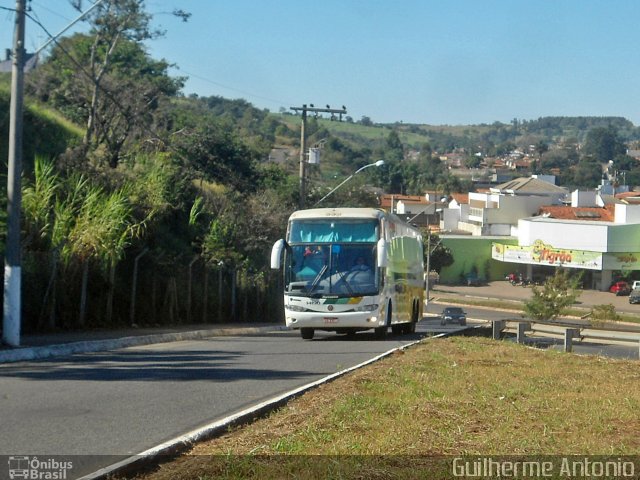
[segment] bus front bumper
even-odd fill
[[[368,329],[380,327],[385,325],[385,319],[377,311],[369,312],[346,312],[338,313],[333,315],[329,312],[298,312],[285,309],[285,314],[286,326],[293,329],[310,328],[321,330],[362,329]]]

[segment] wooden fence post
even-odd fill
[[[220,266],[218,269],[218,284],[217,305],[218,319],[218,323],[222,323],[223,288],[223,271]]]
[[[202,319],[202,323],[207,323],[208,298],[208,279],[209,277],[207,265],[205,262],[204,269],[203,302]]]
[[[134,326],[135,322],[135,309],[136,303],[137,281],[138,276],[139,260],[150,250],[146,247],[135,257],[134,264],[131,295],[130,310],[130,325]]]
[[[191,323],[192,294],[192,268],[194,264],[200,257],[196,256],[191,261],[188,266],[188,273],[187,296],[187,323]]]
[[[237,322],[236,313],[236,307],[237,307],[236,303],[237,301],[236,294],[237,284],[236,286],[237,278],[237,272],[234,267],[231,271],[231,318],[233,322]]]

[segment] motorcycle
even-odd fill
[[[521,274],[511,273],[505,277],[506,280],[510,282],[512,286],[521,286],[525,287],[529,286],[533,284],[533,280],[526,278]]]

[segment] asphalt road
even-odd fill
[[[363,332],[350,339],[330,333],[318,332],[314,341],[303,341],[297,332],[282,331],[252,336],[224,337],[143,346],[102,353],[81,354],[42,361],[0,365],[2,388],[0,396],[0,417],[2,424],[0,455],[101,455],[130,456],[270,398],[367,360],[379,354],[418,339],[425,334],[394,336],[382,341],[373,341],[373,333]],[[88,473],[114,462],[111,457],[86,457],[81,471],[75,468],[72,476]]]

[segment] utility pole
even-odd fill
[[[432,233],[431,232],[430,227],[427,227],[427,258],[426,267],[427,273],[426,292],[426,300],[428,305],[430,298],[430,284],[429,282],[430,278],[431,260],[431,256],[433,252],[437,249],[442,242],[441,237],[432,247],[431,242]]]
[[[299,202],[299,209],[305,209],[306,185],[306,174],[305,170],[306,160],[306,128],[307,112],[324,113],[332,113],[332,120],[337,113],[341,122],[342,116],[347,113],[345,105],[340,109],[333,109],[328,105],[324,108],[317,108],[312,104],[308,105],[304,104],[300,107],[290,107],[290,109],[296,112],[300,111],[302,115],[300,150],[300,160],[299,175],[300,179]]]
[[[3,331],[3,341],[10,346],[20,346],[21,310],[21,255],[20,232],[22,154],[23,110],[24,57],[25,17],[26,0],[16,0],[16,11],[10,109],[10,123],[8,149],[7,208],[8,217],[7,224],[7,235],[5,253],[4,292]]]
[[[427,225],[427,260],[426,269],[427,273],[426,286],[426,301],[428,306],[430,300],[429,296],[430,294],[430,271],[431,249],[431,234],[430,229]]]

